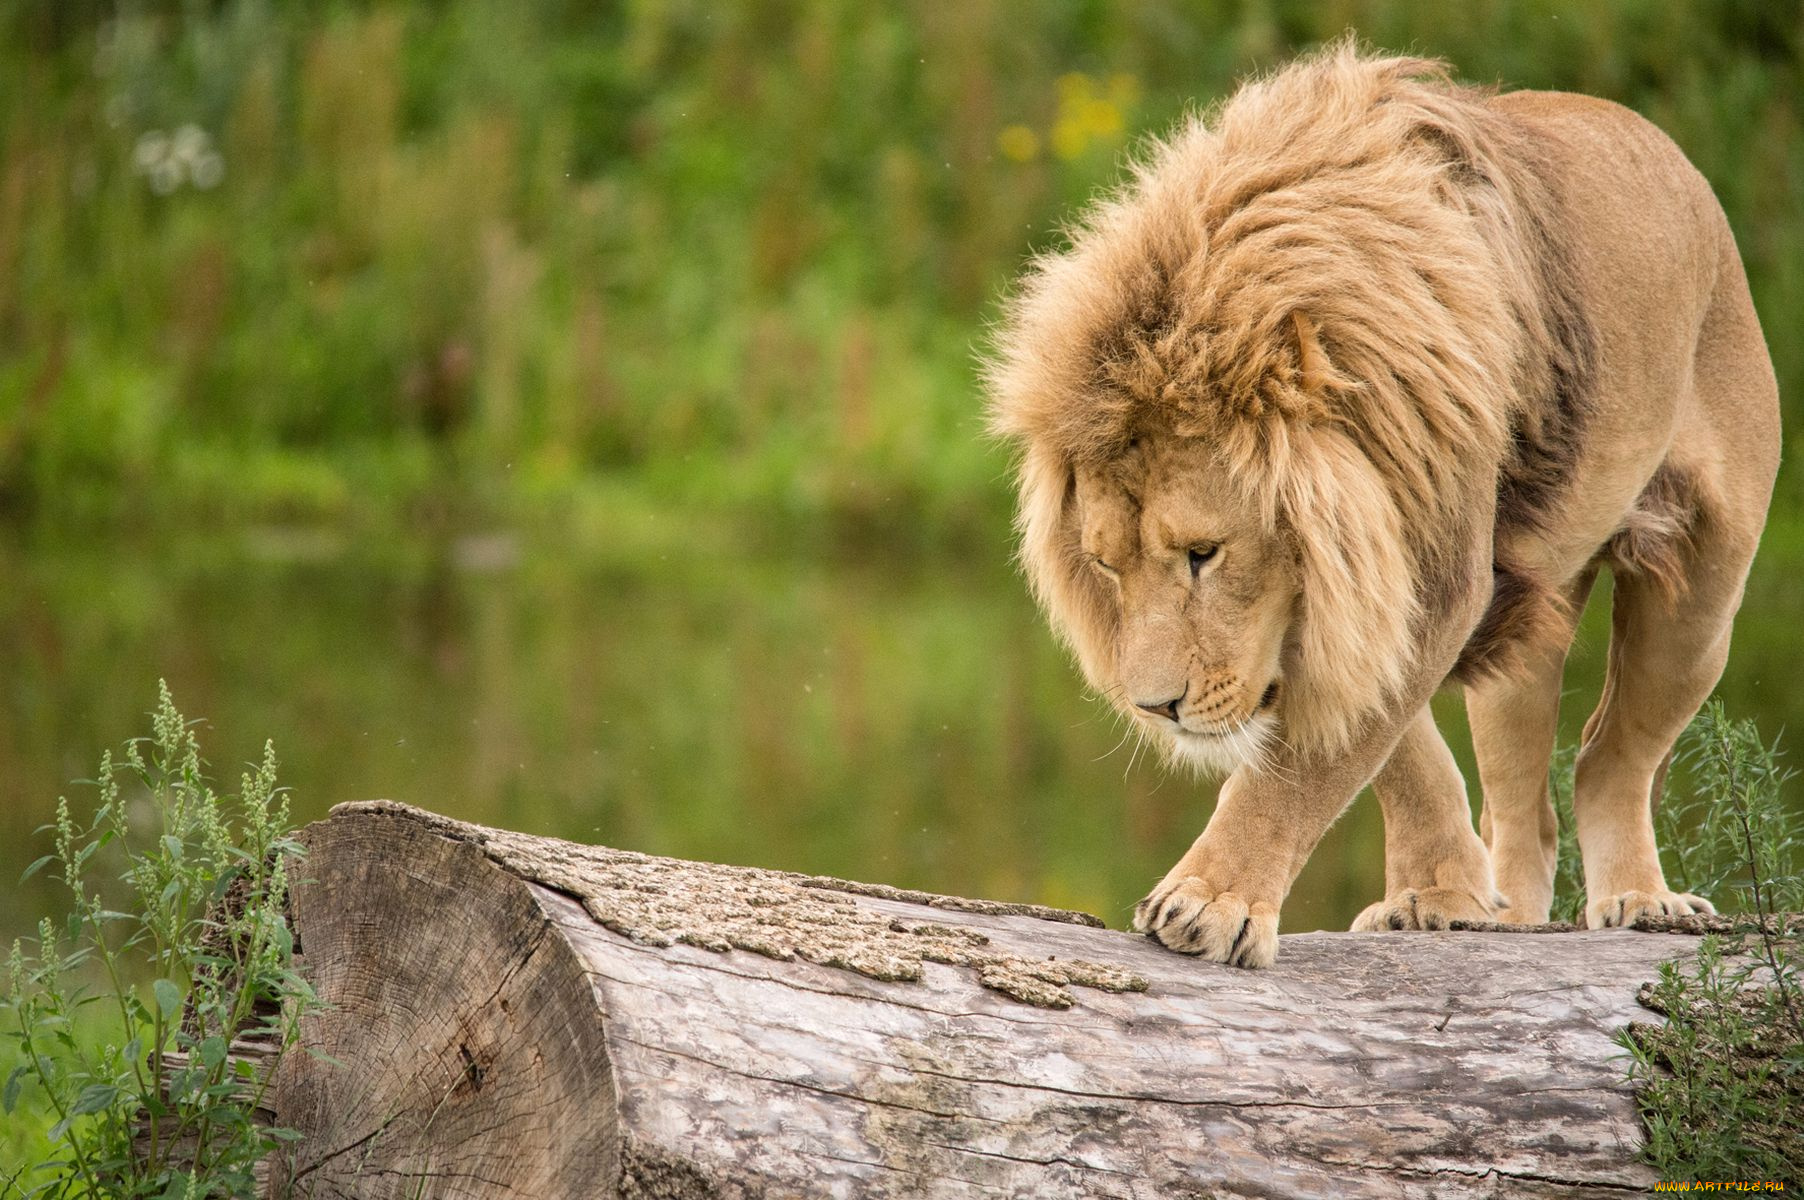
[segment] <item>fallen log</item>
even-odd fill
[[[1285,935],[1277,967],[1254,973],[1185,958],[1078,913],[943,897],[777,872],[677,861],[489,829],[382,802],[342,806],[303,834],[310,853],[291,902],[301,955],[327,1008],[304,1023],[305,1053],[284,1056],[273,1092],[277,1119],[305,1137],[276,1181],[307,1197],[1308,1197],[1587,1196],[1646,1191],[1654,1177],[1636,1158],[1641,1137],[1614,1033],[1646,1013],[1636,990],[1697,939],[1626,931]]]

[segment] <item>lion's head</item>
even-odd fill
[[[1263,520],[1257,506],[1233,481],[1208,442],[1147,433],[1112,460],[1073,471],[1070,519],[1095,598],[1109,611],[1115,634],[1094,648],[1107,661],[1097,664],[1123,708],[1163,735],[1176,755],[1205,768],[1228,770],[1256,754],[1277,730],[1276,707],[1282,688],[1285,649],[1301,590],[1300,568],[1289,537]]]
[[[1274,472],[1263,453],[1244,463],[1221,437],[1187,431],[1181,422],[1142,421],[1116,448],[1095,457],[1069,456],[1046,444],[1029,445],[1022,473],[1023,556],[1037,593],[1097,689],[1182,761],[1218,773],[1258,759],[1276,740],[1331,749],[1342,743],[1355,722],[1391,696],[1410,661],[1420,601],[1402,514],[1378,473],[1345,434],[1331,428],[1288,431],[1284,470]]]
[[[1437,64],[1363,58],[1345,43],[1302,66],[1242,89],[1210,126],[1193,120],[1136,167],[1129,185],[1091,210],[1065,250],[1038,258],[1011,302],[988,368],[994,427],[1018,446],[1022,556],[1038,597],[1096,688],[1185,761],[1231,769],[1277,739],[1303,751],[1336,752],[1365,718],[1395,699],[1417,656],[1425,614],[1488,540],[1498,470],[1536,369],[1535,283],[1516,254],[1514,182],[1488,149],[1505,135],[1466,93],[1416,81]]]

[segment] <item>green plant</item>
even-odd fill
[[[1576,924],[1582,920],[1585,902],[1582,866],[1572,808],[1577,751],[1576,746],[1561,746],[1554,752],[1549,769],[1549,790],[1555,810],[1558,825],[1554,896],[1549,913],[1552,921]]]
[[[1657,835],[1665,850],[1668,881],[1676,889],[1710,896],[1727,911],[1750,911],[1759,916],[1804,907],[1804,878],[1798,873],[1799,823],[1784,801],[1783,788],[1795,773],[1780,764],[1778,744],[1768,746],[1751,720],[1730,720],[1719,700],[1712,700],[1699,712],[1680,743],[1669,782],[1676,776],[1690,787],[1666,787],[1657,814]]]
[[[1781,765],[1778,745],[1767,746],[1753,721],[1728,718],[1720,699],[1705,704],[1680,737],[1655,810],[1656,835],[1668,884],[1676,891],[1704,895],[1727,912],[1771,913],[1804,909],[1804,877],[1798,870],[1798,851],[1804,839],[1797,818],[1787,807],[1783,788],[1796,772]],[[1584,880],[1572,809],[1577,746],[1557,748],[1549,768],[1549,789],[1559,825],[1552,920],[1579,923],[1584,911]]]
[[[278,1054],[295,1043],[299,1018],[317,1001],[296,968],[285,908],[289,874],[301,851],[288,832],[288,805],[277,783],[273,748],[245,774],[237,797],[216,794],[205,775],[194,727],[179,713],[162,685],[151,737],[126,744],[123,769],[106,753],[95,784],[99,799],[90,819],[77,821],[66,798],[58,801],[53,850],[26,871],[59,870],[71,899],[63,921],[43,920],[32,952],[14,942],[0,1017],[5,1034],[16,1043],[18,1061],[0,1089],[0,1108],[7,1114],[47,1111],[54,1116],[41,1156],[0,1175],[0,1197],[200,1197],[252,1195],[254,1165],[294,1135],[259,1123],[256,1113]],[[271,1049],[261,1067],[235,1053],[247,1040]],[[102,863],[112,864],[115,880],[100,880]]]
[[[1658,981],[1642,987],[1641,1003],[1666,1018],[1665,1024],[1633,1023],[1618,1039],[1630,1054],[1629,1075],[1637,1089],[1637,1107],[1648,1137],[1643,1157],[1666,1179],[1726,1179],[1796,1181],[1804,1177],[1804,1048],[1793,1025],[1784,992],[1756,975],[1758,961],[1730,956],[1733,945],[1714,935],[1705,936],[1695,961],[1663,963]],[[1796,965],[1781,951],[1777,962],[1785,977],[1795,977]]]
[[[1792,773],[1780,765],[1778,749],[1763,742],[1753,721],[1729,719],[1719,701],[1710,702],[1688,728],[1673,762],[1682,784],[1665,788],[1657,824],[1672,886],[1713,896],[1727,918],[1708,922],[1728,935],[1706,935],[1694,963],[1664,963],[1659,980],[1642,988],[1641,1003],[1666,1017],[1665,1024],[1634,1023],[1620,1035],[1648,1139],[1644,1157],[1667,1179],[1804,1180],[1804,1013],[1800,1007],[1794,914],[1804,903],[1798,864],[1798,818],[1784,803],[1783,788]]]

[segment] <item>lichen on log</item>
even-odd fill
[[[437,833],[477,846],[493,861],[520,876],[574,897],[598,924],[639,944],[660,947],[681,943],[713,951],[744,950],[782,961],[799,959],[891,982],[920,980],[925,962],[971,969],[984,986],[1030,1005],[1063,1010],[1073,1004],[1072,985],[1112,992],[1143,991],[1145,979],[1117,966],[1080,959],[1032,959],[995,950],[982,932],[934,922],[904,920],[876,913],[839,897],[856,895],[983,915],[1018,916],[1093,927],[1103,924],[1091,915],[1037,906],[978,901],[749,867],[683,862],[634,852],[535,837],[464,823],[385,800],[338,806],[334,813],[402,816],[426,824]]]

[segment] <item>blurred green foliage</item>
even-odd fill
[[[839,0],[577,0],[287,4],[266,0],[0,0],[0,503],[33,520],[448,518],[473,513],[568,515],[604,526],[623,501],[870,526],[995,531],[1007,506],[1002,456],[982,438],[972,359],[999,291],[1082,200],[1113,179],[1132,140],[1229,91],[1235,80],[1352,27],[1376,45],[1447,56],[1465,79],[1590,92],[1632,105],[1669,131],[1716,186],[1735,227],[1788,397],[1804,376],[1804,201],[1799,7],[1755,1],[1388,0],[857,4]]]

